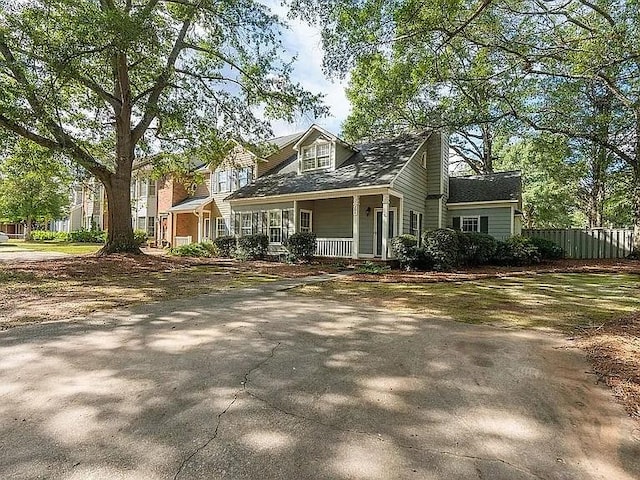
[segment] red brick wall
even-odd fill
[[[188,213],[181,213],[177,214],[176,229],[176,236],[191,236],[193,241],[193,242],[197,242],[198,228],[198,217],[190,212]]]

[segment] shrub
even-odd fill
[[[217,247],[215,245],[212,241],[205,241],[200,243],[201,246],[208,252],[210,257],[217,257],[219,256]]]
[[[497,242],[492,236],[481,233],[460,233],[460,253],[464,263],[472,266],[488,264],[493,259],[496,253],[497,246]]]
[[[384,265],[371,262],[367,262],[360,265],[357,270],[360,273],[378,275],[389,272],[391,269],[391,267],[387,265]]]
[[[236,258],[244,261],[264,258],[267,252],[269,244],[269,237],[265,234],[261,233],[239,237],[237,241],[237,247],[235,253]]]
[[[105,231],[93,229],[91,230],[83,229],[82,229],[71,232],[69,235],[69,241],[77,243],[105,243],[107,235]]]
[[[534,264],[540,262],[540,255],[538,250],[529,238],[519,235],[508,238],[505,242],[498,242],[495,256],[493,261],[498,264],[505,265],[521,266]]]
[[[201,243],[194,243],[190,244],[184,245],[177,247],[171,248],[168,252],[172,255],[184,257],[211,257],[211,252],[209,248],[205,245]]]
[[[69,240],[69,234],[65,232],[57,232],[41,230],[35,230],[31,231],[32,241],[52,241],[65,242]]]
[[[401,269],[410,270],[415,267],[417,246],[417,239],[414,235],[405,234],[393,238],[391,241],[391,246],[395,258],[399,263]]]
[[[529,237],[531,244],[535,246],[538,250],[540,255],[541,260],[553,260],[560,259],[564,258],[565,253],[563,249],[552,241],[539,237]]]
[[[296,261],[301,260],[308,261],[314,257],[317,243],[316,240],[316,234],[311,232],[299,232],[291,235],[287,241],[285,246],[287,248],[292,259]]]
[[[134,241],[140,246],[147,242],[149,238],[148,234],[145,230],[137,229],[135,230],[134,231]]]
[[[428,271],[434,269],[434,263],[433,259],[429,253],[425,249],[421,247],[416,249],[415,254],[415,258],[413,266],[416,270],[423,271]]]
[[[217,238],[212,242],[217,251],[217,256],[224,258],[230,258],[234,255],[236,248],[236,238],[233,236],[223,236]]]
[[[433,269],[437,271],[450,271],[459,266],[461,261],[460,254],[460,234],[456,231],[452,229],[438,229],[426,232],[423,236],[423,248],[426,256],[432,260],[433,264]]]

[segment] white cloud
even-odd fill
[[[325,95],[325,103],[330,109],[330,117],[315,119],[309,116],[302,117],[297,122],[292,124],[280,121],[273,122],[272,127],[276,136],[289,134],[304,130],[314,121],[335,133],[339,133],[342,124],[350,112],[350,106],[344,91],[347,81],[334,81],[327,78],[322,71],[322,61],[324,54],[321,37],[320,30],[300,20],[291,21],[287,20],[288,7],[284,6],[277,0],[263,0],[264,4],[268,6],[274,14],[278,15],[283,21],[289,25],[289,29],[283,31],[283,43],[289,56],[296,56],[297,60],[294,65],[293,80],[298,82],[307,90],[313,93],[321,93]]]

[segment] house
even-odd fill
[[[237,145],[224,162],[212,169],[204,165],[199,171],[208,179],[189,196],[184,190],[176,193],[174,184],[163,187],[173,202],[157,206],[160,222],[164,226],[162,238],[174,246],[231,234],[242,236],[260,232],[268,235],[272,248],[277,249],[295,232],[314,232],[317,236],[317,255],[330,257],[387,259],[391,256],[390,239],[407,232],[419,236],[426,230],[445,227],[488,233],[500,239],[520,232],[521,180],[517,171],[483,176],[449,178],[449,152],[447,136],[441,133],[407,134],[392,138],[351,145],[319,126],[313,125],[305,132],[272,140],[277,148],[271,155],[261,158]]]

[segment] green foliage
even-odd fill
[[[175,247],[168,250],[171,255],[183,257],[205,257],[207,258],[212,256],[212,251],[210,246],[202,243],[193,243],[191,244],[183,245],[179,247]]]
[[[234,255],[238,259],[243,261],[261,259],[266,256],[269,244],[269,237],[265,234],[260,233],[258,234],[250,235],[239,237],[237,240],[237,247]]]
[[[423,236],[423,247],[426,254],[433,262],[433,269],[437,271],[450,271],[460,266],[462,259],[460,253],[460,233],[452,229],[437,229],[425,232]]]
[[[494,258],[497,247],[497,242],[492,236],[481,233],[460,233],[459,235],[461,252],[460,255],[465,264],[473,266],[484,265],[488,263]]]
[[[357,272],[360,273],[366,274],[379,275],[387,273],[391,270],[391,267],[387,265],[371,262],[369,261],[362,264],[357,267]]]
[[[89,230],[84,228],[79,230],[73,231],[69,233],[69,241],[76,243],[105,243],[106,241],[107,232],[101,230],[93,229]]]
[[[224,236],[216,238],[213,242],[217,255],[222,258],[230,258],[234,256],[237,244],[236,237],[232,236]]]
[[[529,237],[530,243],[537,248],[540,255],[541,260],[555,260],[564,258],[565,251],[559,246],[550,240],[539,237]]]
[[[135,231],[134,229],[134,240],[137,244],[141,246],[146,243],[149,239],[149,237],[148,233],[144,230],[140,229],[136,229]]]
[[[523,236],[517,235],[511,237],[504,241],[498,241],[497,246],[496,253],[492,262],[499,265],[520,266],[525,266],[540,263],[541,259],[539,251],[530,239]]]
[[[303,261],[310,261],[315,255],[317,244],[317,238],[315,233],[309,232],[300,232],[294,234],[289,237],[285,245],[292,259],[296,261],[302,260]]]
[[[415,267],[417,246],[417,239],[414,235],[405,234],[395,237],[391,241],[391,245],[394,257],[399,263],[400,267],[404,270],[410,270]]]
[[[46,241],[65,242],[69,241],[69,234],[66,232],[57,232],[42,230],[33,230],[31,233],[31,240],[38,242]]]
[[[315,118],[324,116],[328,110],[321,105],[322,95],[309,92],[292,79],[292,59],[282,47],[281,36],[284,24],[259,0],[225,1],[210,0],[186,1],[143,1],[38,0],[0,3],[0,130],[27,138],[50,151],[63,152],[79,167],[112,187],[107,190],[109,209],[121,219],[130,212],[127,198],[133,162],[163,163],[154,174],[183,167],[187,161],[216,162],[231,132],[256,143],[271,135],[270,120],[294,121],[302,112]],[[111,225],[109,251],[137,251],[130,225]]]
[[[54,155],[45,149],[36,146],[26,141],[20,141],[15,143],[9,151],[9,156],[0,160],[0,218],[6,218],[15,221],[26,221],[30,227],[30,222],[53,220],[64,217],[69,200],[69,192],[71,177],[69,170],[63,162],[65,160],[58,154]]]

